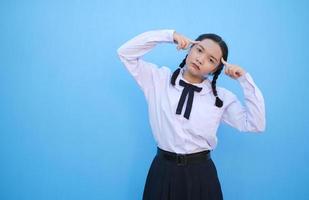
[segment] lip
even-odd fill
[[[192,63],[193,68],[194,68],[198,70],[200,70],[200,67],[194,63]]]

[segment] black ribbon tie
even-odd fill
[[[181,96],[179,100],[176,112],[176,114],[181,114],[184,103],[187,96],[188,96],[188,98],[186,108],[184,115],[185,118],[188,119],[189,119],[192,107],[194,96],[194,92],[199,92],[203,89],[201,88],[196,86],[185,82],[186,81],[180,80],[179,83],[179,85],[184,87],[183,91],[182,92]]]

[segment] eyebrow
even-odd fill
[[[211,57],[216,60],[217,63],[218,61],[214,56],[210,54],[210,58]],[[205,52],[205,49],[202,45],[198,44],[199,48],[200,46]]]

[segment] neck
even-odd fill
[[[183,75],[185,80],[193,84],[200,83],[202,83],[204,79],[202,78],[204,77],[195,76],[188,72],[188,70],[184,70],[184,71]]]

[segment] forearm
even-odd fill
[[[259,88],[257,87],[249,73],[245,73],[244,75],[239,78],[238,79],[238,80],[240,84],[243,89],[246,114],[246,119],[245,117],[246,123],[246,130],[251,131],[257,132],[261,132],[265,130],[266,123],[265,114],[265,104],[263,95]]]
[[[173,43],[173,36],[174,30],[154,30],[156,31],[151,31],[145,32],[135,37],[128,41],[120,47],[117,51],[118,54],[121,60],[125,59],[126,60],[136,60],[138,59],[153,49],[157,44],[166,42],[167,43]]]

